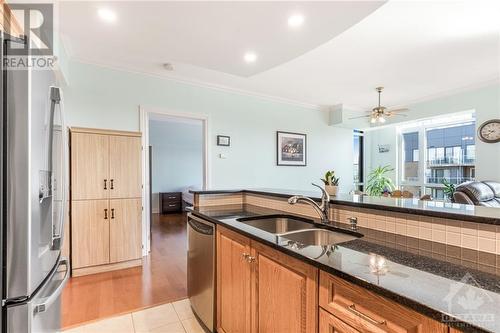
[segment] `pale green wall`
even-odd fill
[[[180,192],[189,186],[194,185],[198,188],[202,188],[203,182],[203,129],[202,122],[192,123],[184,123],[176,121],[149,121],[149,144],[152,148],[152,193],[165,192]]]
[[[207,115],[209,124],[209,176],[212,188],[257,187],[276,187],[290,189],[311,189],[310,182],[317,182],[326,169],[334,168],[341,178],[341,192],[348,192],[352,187],[352,130],[328,126],[328,115],[320,111],[239,94],[189,85],[155,77],[108,69],[71,61],[69,65],[69,85],[64,91],[65,103],[69,124],[75,126],[106,128],[125,130],[139,130],[139,105],[145,105],[177,112],[197,113]],[[308,142],[308,167],[276,167],[276,130],[306,133]],[[231,147],[219,147],[215,144],[217,134],[231,136]],[[218,158],[219,153],[224,153],[228,157],[224,159]]]

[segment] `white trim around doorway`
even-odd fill
[[[139,105],[140,123],[140,130],[142,134],[142,181],[143,185],[142,194],[142,202],[143,206],[142,217],[142,245],[143,243],[142,256],[149,254],[151,248],[150,239],[151,230],[150,229],[150,201],[149,194],[150,190],[149,167],[149,120],[152,115],[168,116],[172,118],[201,120],[202,124],[204,141],[203,146],[203,185],[204,189],[209,188],[210,184],[209,159],[209,148],[208,139],[209,137],[208,116],[203,114],[196,114],[177,112],[170,110],[154,107]]]

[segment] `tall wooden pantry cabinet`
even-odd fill
[[[142,251],[141,222],[142,213],[141,134],[136,132],[128,132],[81,128],[72,128],[70,133],[71,165],[71,252],[73,276],[77,276],[141,265]]]

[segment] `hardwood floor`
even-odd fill
[[[63,293],[62,300],[62,323],[64,329],[88,322],[119,314],[132,312],[141,309],[164,303],[172,302],[187,297],[186,282],[186,213],[165,215],[154,214],[152,229],[151,254],[143,258],[143,266],[111,272],[73,278],[70,279]]]

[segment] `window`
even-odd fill
[[[413,162],[418,162],[419,160],[419,151],[418,149],[414,149],[413,152]]]
[[[465,161],[463,162],[468,163],[474,163],[475,159],[475,145],[467,145],[466,148],[466,152]]]
[[[410,182],[414,181],[418,181],[418,177],[419,157],[418,159],[419,151],[419,137],[418,132],[411,132],[407,133],[404,133],[402,141],[403,147],[403,179]],[[417,156],[415,159],[415,151]]]
[[[401,187],[410,190],[416,196],[422,193],[429,194],[436,199],[445,199],[443,181],[458,184],[475,178],[475,116],[473,112],[444,117],[438,117],[407,124],[398,129],[401,134],[400,181]]]
[[[353,137],[353,168],[354,172],[353,175],[353,180],[355,189],[359,190],[363,190],[363,131],[354,130]]]

